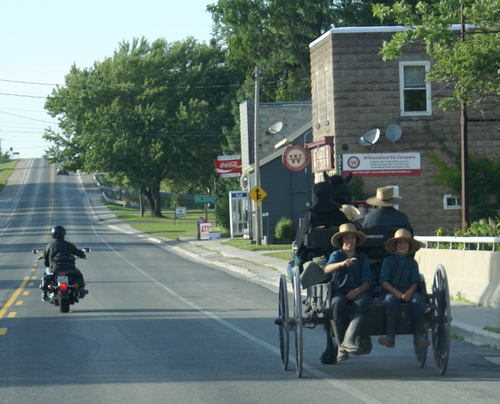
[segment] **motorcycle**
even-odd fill
[[[51,268],[46,268],[39,287],[44,291],[42,299],[47,301],[52,304],[59,307],[60,313],[65,313],[69,312],[70,305],[78,303],[80,299],[84,297],[87,292],[86,290],[82,290],[81,286],[78,282],[83,282],[83,277],[78,269],[75,265],[75,258],[73,255],[55,256],[55,261]],[[34,254],[41,254],[38,258],[40,261],[44,256],[44,250],[32,250]],[[91,251],[88,247],[81,250],[86,253]]]

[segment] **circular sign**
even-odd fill
[[[357,169],[360,165],[361,163],[358,157],[354,156],[352,156],[348,159],[347,164],[350,169]]]
[[[282,161],[286,168],[292,171],[300,171],[306,168],[309,162],[309,156],[306,150],[302,146],[298,145],[291,145],[285,150],[282,156]]]

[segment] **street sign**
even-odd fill
[[[216,203],[216,196],[206,195],[202,196],[195,196],[194,199],[195,204],[209,204]]]
[[[256,203],[260,203],[267,195],[267,194],[261,187],[257,185],[250,191],[249,195]]]

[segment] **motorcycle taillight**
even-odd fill
[[[62,292],[66,292],[68,289],[68,284],[64,283],[61,283],[60,285],[60,289]]]

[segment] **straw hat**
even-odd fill
[[[376,206],[387,207],[396,205],[401,203],[402,197],[394,195],[392,186],[387,186],[385,187],[377,188],[377,192],[375,196],[368,198],[366,202],[371,205]]]
[[[355,224],[351,223],[347,223],[340,225],[339,230],[336,234],[334,234],[331,240],[332,245],[338,248],[342,248],[341,240],[344,235],[349,234],[353,234],[357,237],[357,241],[356,245],[358,246],[362,244],[366,239],[366,235],[362,232],[357,230]]]
[[[409,255],[416,253],[421,247],[420,242],[416,240],[412,237],[411,232],[406,229],[402,228],[397,230],[394,236],[385,242],[385,248],[392,254],[396,253],[396,245],[397,241],[402,240],[406,240],[410,242],[408,253]]]
[[[354,222],[363,218],[363,216],[361,213],[355,206],[351,205],[342,205],[341,209],[345,215],[350,221]]]

